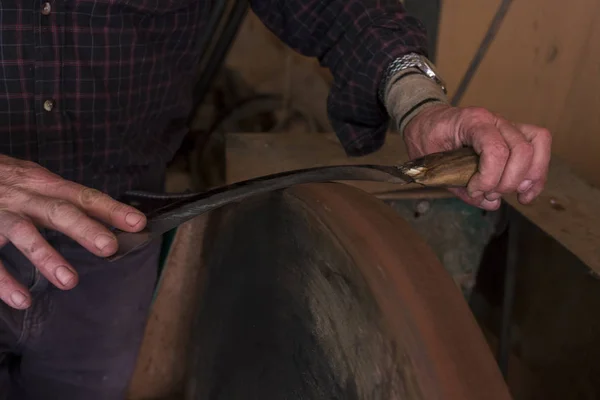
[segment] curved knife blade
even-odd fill
[[[417,183],[426,186],[448,187],[465,186],[477,169],[478,157],[471,148],[464,148],[456,151],[432,154],[398,166],[362,165],[347,165],[316,167],[274,174],[239,182],[200,193],[183,195],[170,203],[147,215],[148,221],[146,228],[142,232],[133,233],[117,231],[116,235],[119,245],[117,253],[107,259],[112,261],[118,259],[135,250],[144,246],[152,240],[175,228],[181,224],[197,216],[228,204],[242,200],[255,195],[306,183],[359,180],[364,181],[373,181],[402,184]],[[146,195],[152,199],[152,194],[137,194],[141,199]]]

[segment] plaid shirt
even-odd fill
[[[0,5],[0,153],[33,161],[66,178],[104,191],[117,197],[126,189],[141,187],[142,178],[154,177],[158,180],[186,133],[185,123],[191,107],[190,83],[199,60],[197,48],[213,1],[203,0],[1,0]],[[382,144],[387,126],[387,116],[377,97],[377,88],[385,69],[394,58],[411,51],[425,53],[425,34],[421,24],[407,15],[397,0],[252,0],[252,8],[265,24],[286,43],[303,54],[316,57],[334,73],[335,81],[328,103],[332,123],[348,153],[354,155],[370,152]]]

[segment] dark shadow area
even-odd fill
[[[218,211],[221,215],[211,222],[207,255],[208,277],[190,351],[190,367],[186,399],[387,399],[403,383],[398,381],[399,372],[391,360],[395,345],[387,339],[380,325],[380,312],[361,275],[348,255],[325,226],[313,217],[300,202],[278,191]]]
[[[511,362],[508,373],[511,390],[516,400],[534,400],[595,399],[600,398],[600,367],[597,361],[600,357],[600,320],[597,315],[600,304],[600,280],[588,267],[556,241],[526,219],[520,216],[520,227],[515,292],[515,301],[511,326]],[[507,234],[503,233],[490,242],[485,252],[471,304],[472,309],[494,346],[500,330],[502,296],[506,258]]]

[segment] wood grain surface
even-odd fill
[[[574,170],[594,185],[600,186],[600,159],[596,156],[600,150],[600,137],[599,132],[600,114],[596,112],[600,107],[600,51],[600,0],[572,0],[567,3],[559,0],[523,0],[513,2],[500,30],[484,59],[460,105],[486,107],[514,121],[543,125],[553,133],[555,152],[566,160]],[[442,2],[442,6],[436,63],[447,84],[450,97],[454,93],[462,76],[481,42],[501,0],[447,0]]]

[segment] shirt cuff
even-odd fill
[[[410,68],[396,73],[388,82],[384,92],[384,104],[396,127],[402,136],[406,127],[412,119],[420,112],[425,109],[434,105],[445,104],[449,104],[446,94],[439,85],[416,68]]]

